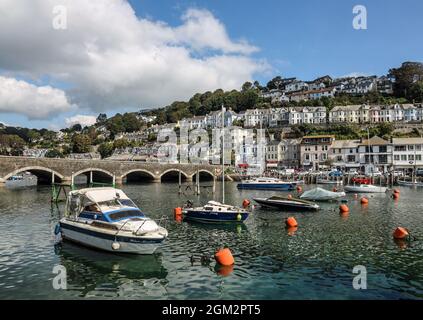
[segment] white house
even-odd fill
[[[416,168],[423,167],[423,138],[392,138],[393,154],[393,161],[392,163],[395,169],[403,169],[403,170]]]

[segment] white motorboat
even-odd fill
[[[55,233],[61,233],[63,239],[75,242],[90,247],[102,250],[119,253],[148,254],[152,254],[168,236],[168,231],[164,228],[159,226],[154,220],[147,218],[144,214],[126,195],[123,191],[118,189],[108,187],[106,188],[93,188],[71,191],[68,195],[66,207],[65,217],[61,219]]]
[[[336,200],[338,199],[346,196],[346,192],[334,192],[321,188],[317,188],[306,191],[299,197],[302,199],[314,201],[327,201]]]
[[[304,200],[301,199],[275,196],[267,198],[254,198],[253,200],[261,205],[265,207],[270,207],[285,210],[290,210],[309,211],[307,210],[313,211],[321,209],[316,203]]]
[[[237,189],[244,189],[267,190],[278,190],[287,191],[295,189],[296,184],[292,182],[288,182],[281,180],[277,178],[267,177],[259,177],[243,181],[237,185]]]
[[[384,193],[387,191],[387,187],[385,187],[377,186],[369,184],[361,184],[357,185],[348,185],[344,187],[345,192],[364,193]]]
[[[413,181],[398,180],[397,183],[397,184],[401,186],[416,187],[423,187],[423,182]]]

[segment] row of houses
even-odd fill
[[[198,116],[184,119],[173,125],[177,128],[183,126],[189,130],[200,128],[204,129],[211,128],[221,128],[223,120],[225,127],[231,126],[237,121],[242,121],[244,128],[265,127],[276,127],[303,124],[347,123],[369,123],[392,122],[419,122],[423,121],[423,106],[419,104],[370,105],[365,104],[361,105],[336,106],[328,112],[325,107],[313,107],[309,106],[301,107],[288,107],[261,109],[251,109],[238,113],[231,110],[225,110],[222,118],[222,111],[216,111],[204,116]],[[155,128],[161,128],[159,125]]]
[[[261,92],[261,97],[269,99],[274,103],[276,102],[303,101],[319,99],[323,97],[333,97],[340,94],[361,95],[368,93],[372,91],[376,91],[382,94],[389,95],[393,93],[393,80],[386,76],[379,77],[373,76],[348,77],[333,79],[329,76],[325,76],[311,81],[304,81],[293,78],[280,79],[276,84],[278,88],[270,90],[266,89]]]
[[[301,139],[283,139],[279,141],[272,141],[267,144],[266,149],[266,165],[268,169],[281,167],[309,169],[316,170],[334,168],[345,171],[353,170],[366,172],[366,168],[374,167],[381,172],[387,172],[395,168],[395,170],[405,170],[419,167],[423,167],[423,138],[393,138],[389,141],[376,136],[369,139],[351,140],[336,140],[334,136],[330,135],[320,135],[318,136],[306,136]]]

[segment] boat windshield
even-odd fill
[[[143,213],[141,211],[137,210],[121,210],[123,211],[119,211],[108,214],[108,218],[109,217],[111,221],[117,221],[130,218],[138,217],[140,218],[145,217]]]

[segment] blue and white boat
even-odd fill
[[[285,191],[294,190],[297,184],[298,183],[292,182],[288,182],[275,178],[263,177],[253,178],[254,179],[245,180],[238,184],[237,187],[239,189],[245,189],[268,190],[278,190]]]
[[[97,249],[119,253],[148,254],[153,254],[163,241],[167,238],[168,234],[167,230],[157,224],[154,220],[147,218],[144,214],[125,194],[122,190],[111,188],[89,188],[69,192],[66,207],[65,217],[61,219],[55,233],[61,233],[63,239]]]
[[[200,222],[211,223],[242,223],[248,218],[249,212],[245,209],[234,206],[223,204],[219,202],[215,201],[209,201],[207,204],[201,207],[192,208],[186,207],[182,210],[183,214],[184,220]]]

